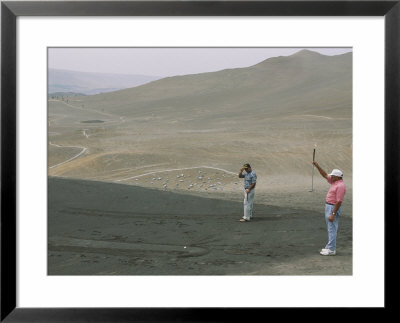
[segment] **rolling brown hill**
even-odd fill
[[[335,56],[327,56],[305,50],[291,56],[271,58],[251,67],[224,70],[217,72],[170,77],[141,86],[124,90],[82,98],[81,100],[89,107],[128,117],[139,117],[151,114],[168,118],[176,114],[188,116],[199,110],[205,112],[196,123],[215,119],[237,117],[241,118],[245,114],[256,115],[262,117],[278,117],[289,114],[322,114],[326,116],[334,116],[351,117],[352,87],[352,53]]]

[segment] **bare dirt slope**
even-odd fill
[[[334,257],[322,257],[318,252],[326,242],[327,234],[322,213],[256,204],[254,218],[251,222],[243,223],[238,222],[242,212],[242,203],[232,201],[180,194],[119,184],[77,180],[50,178],[49,183],[49,259],[48,274],[53,275],[352,275],[352,221],[348,218],[342,218],[338,246],[338,254]]]

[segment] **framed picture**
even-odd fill
[[[394,240],[398,233],[398,177],[399,167],[398,144],[400,5],[398,1],[143,1],[59,2],[3,1],[1,8],[2,37],[1,144],[1,321],[14,322],[35,320],[56,322],[111,321],[208,321],[232,321],[271,308],[366,308],[395,309],[394,299],[389,290],[399,282],[392,263],[396,250]],[[57,68],[61,69],[85,48],[89,53],[87,66],[106,50],[108,61],[116,51],[134,50],[139,61],[138,51],[146,49],[155,62],[171,55],[167,65],[173,65],[173,58],[179,57],[182,68],[188,52],[194,57],[206,57],[203,64],[192,59],[191,68],[198,67],[220,55],[224,64],[229,56],[247,49],[242,58],[261,50],[276,51],[277,56],[314,63],[307,69],[316,72],[307,76],[318,89],[306,94],[299,92],[268,91],[268,87],[246,91],[229,83],[243,82],[243,75],[275,75],[267,80],[259,78],[247,87],[254,89],[261,82],[268,82],[270,88],[296,81],[295,76],[273,71],[280,62],[263,66],[262,73],[252,74],[261,60],[240,67],[242,74],[232,72],[233,65],[221,65],[209,71],[177,72],[187,76],[171,82],[169,74],[162,75],[163,86],[151,88],[164,94],[157,98],[147,90],[116,96],[116,81],[106,89],[72,89],[51,81]],[[260,167],[258,187],[267,207],[259,211],[251,223],[241,223],[233,216],[232,237],[243,241],[233,245],[210,244],[229,256],[183,264],[180,271],[168,270],[168,257],[181,258],[204,254],[206,240],[214,239],[226,219],[205,227],[209,234],[195,235],[193,225],[181,221],[171,207],[184,204],[183,200],[166,194],[189,192],[191,207],[199,222],[204,211],[214,215],[224,209],[231,216],[237,203],[222,199],[209,205],[195,194],[222,193],[236,198],[239,168],[244,167],[249,175],[252,167],[240,164],[237,170],[208,156],[200,167],[198,151],[208,151],[237,163],[246,157],[229,150],[227,142],[250,146],[243,136],[254,138],[256,150],[265,144],[255,128],[256,122],[272,126],[268,145],[262,158],[253,158]],[[319,217],[319,211],[310,209],[309,205],[324,199],[327,190],[314,191],[317,175],[327,175],[312,159],[320,159],[333,166],[335,140],[346,140],[347,153],[339,152],[337,158],[344,166],[344,178],[350,186],[351,216],[343,219],[343,235],[350,247],[335,257],[310,256],[300,248],[314,246],[314,241],[308,238],[326,225],[293,230],[274,228],[275,244],[252,243],[253,249],[243,246],[245,235],[260,236],[284,220],[296,221],[292,226],[303,226]],[[143,192],[156,187],[161,207],[177,226],[165,227],[183,241],[161,245],[132,233],[128,226],[136,225],[135,230],[154,237],[159,234],[139,219],[140,214],[152,214],[152,224],[158,226],[169,221],[153,214]],[[282,180],[264,169],[293,166],[293,172],[307,168],[307,159],[302,160],[303,150],[311,149],[304,192],[279,189]],[[233,106],[244,114],[257,112],[267,99],[275,114],[258,114],[252,130],[237,130],[241,116],[232,117]],[[274,269],[262,270],[246,261],[244,254],[253,252],[262,257],[279,257]],[[106,103],[130,96],[126,104],[138,107],[134,116],[128,116],[119,102],[120,114],[110,112]],[[297,136],[305,136],[295,143],[296,153],[277,147],[283,138]],[[319,127],[328,127],[332,139],[317,147],[319,132],[313,129],[317,118]],[[196,87],[190,99],[182,99],[182,90],[189,82],[208,85],[207,90]],[[86,159],[86,164],[74,169],[70,161],[82,160],[88,149],[97,152],[98,159]],[[164,262],[140,256],[147,252],[168,254]],[[310,104],[313,100],[324,106],[326,114],[320,116]],[[85,211],[77,197],[100,206]],[[272,150],[288,156],[278,162],[268,157]],[[127,261],[143,271],[129,271],[123,262],[127,253],[131,254]],[[325,74],[339,71],[345,76],[331,82]],[[257,215],[269,213],[255,228],[235,229],[257,223]],[[291,257],[290,250],[298,254],[296,264],[284,262],[284,256]],[[93,141],[90,147],[77,146],[76,137]],[[167,141],[171,129],[186,141]],[[131,206],[137,208],[134,222],[125,220]],[[215,113],[200,125],[194,118],[205,119],[202,109]],[[329,302],[322,296],[328,284],[334,301]],[[200,82],[194,75],[206,72],[215,75]],[[131,193],[143,203],[126,204]],[[110,266],[105,269],[97,265],[104,255]],[[245,187],[245,212],[252,186]],[[110,181],[127,184],[120,189],[108,185]],[[116,57],[111,63],[114,69],[124,63]],[[304,105],[299,119],[293,106]],[[177,146],[181,147],[170,155],[160,153]],[[73,216],[78,213],[92,219],[86,222]],[[127,206],[113,214],[111,205]],[[96,225],[110,226],[109,232],[101,231]],[[304,241],[295,232],[309,232]],[[210,106],[217,103],[224,107],[219,112]],[[191,244],[184,239],[195,236],[198,242]],[[68,235],[59,234],[73,222]],[[66,106],[80,114],[65,114]],[[295,85],[304,91],[304,78]],[[132,136],[142,138],[130,147]],[[118,143],[120,154],[109,149]],[[279,120],[284,119],[285,130],[279,129]],[[66,195],[75,203],[63,204]],[[86,182],[66,181],[69,176]],[[307,126],[314,137],[305,137]],[[286,99],[273,100],[281,92]],[[330,175],[343,177],[337,169]],[[92,72],[101,70],[97,62]],[[223,263],[224,271],[214,270]],[[181,111],[179,115],[172,112],[174,107]],[[257,96],[260,91],[270,96]],[[104,184],[92,186],[96,180]],[[231,86],[230,92],[220,90]],[[139,158],[131,152],[140,151]]]

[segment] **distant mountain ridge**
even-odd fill
[[[352,117],[352,53],[333,56],[328,56],[307,50],[303,50],[293,55],[270,58],[250,67],[227,69],[216,72],[169,77],[140,86],[115,92],[97,95],[83,98],[86,103],[96,109],[103,109],[108,112],[127,116],[145,116],[152,113],[164,118],[175,113],[184,115],[192,113],[196,110],[207,111],[200,116],[208,119],[223,118],[228,115],[232,117],[241,117],[246,113],[262,117],[269,117],[292,114],[312,114],[330,116]]]
[[[49,93],[48,96],[49,99],[57,99],[67,97],[73,97],[82,96],[86,96],[86,94],[73,92],[51,92],[53,93]]]
[[[81,93],[86,95],[90,95],[109,92],[142,85],[161,78],[157,76],[137,75],[116,74],[84,72],[58,69],[49,69],[48,74],[48,94],[57,93]]]

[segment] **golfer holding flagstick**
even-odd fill
[[[343,173],[338,169],[333,169],[331,173],[327,174],[319,165],[315,160],[313,163],[320,173],[328,182],[331,186],[326,196],[325,211],[325,218],[327,227],[328,235],[328,242],[326,246],[321,250],[320,254],[326,256],[331,256],[336,254],[336,243],[337,233],[338,229],[339,217],[341,213],[341,208],[344,197],[346,192],[346,188],[345,184],[343,180]]]

